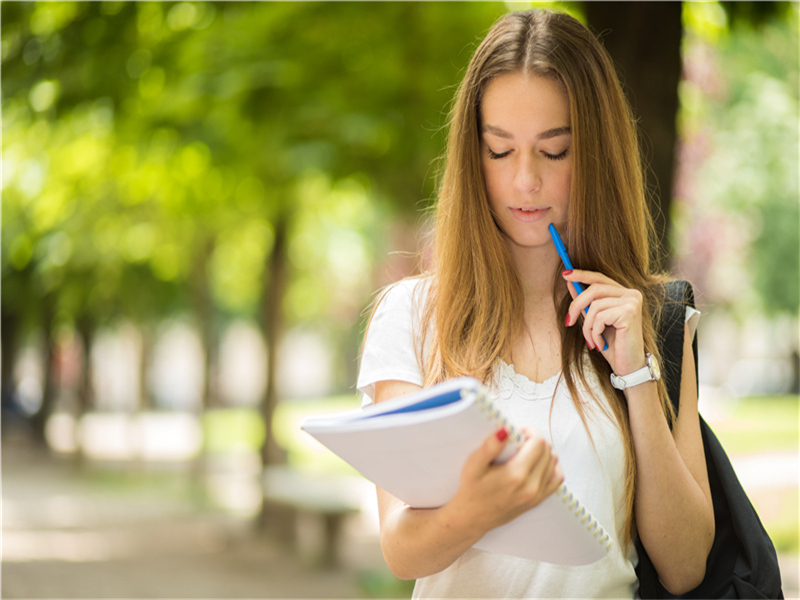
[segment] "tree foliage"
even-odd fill
[[[259,320],[272,344],[281,331],[271,320],[308,324],[351,342],[375,282],[376,258],[388,251],[387,216],[413,213],[433,195],[434,158],[440,153],[448,99],[476,40],[506,8],[502,3],[382,3],[140,2],[2,3],[3,215],[3,320],[21,330],[42,326],[50,344],[55,327],[83,325],[86,330],[127,320],[146,328],[174,313],[194,314],[211,362],[221,322],[235,316]],[[353,373],[349,360],[339,385],[349,385]],[[4,327],[4,358],[11,353],[9,327]]]
[[[796,316],[800,302],[800,188],[798,177],[800,133],[800,47],[797,4],[785,5],[786,13],[773,13],[762,21],[758,30],[740,18],[728,26],[725,12],[710,6],[692,4],[689,13],[690,32],[685,42],[687,72],[680,90],[683,108],[681,124],[683,173],[679,191],[677,216],[684,236],[680,243],[684,264],[693,280],[703,289],[709,301],[725,306],[744,317],[755,312]],[[736,9],[747,14],[746,7]]]
[[[134,298],[119,291],[128,271],[143,270],[155,289],[159,282],[182,282],[192,277],[193,262],[212,239],[218,299],[232,309],[253,309],[254,285],[218,266],[227,263],[233,271],[258,271],[252,257],[270,252],[271,224],[280,212],[295,212],[309,176],[324,172],[331,182],[357,179],[372,197],[412,212],[431,192],[430,164],[440,148],[444,107],[472,42],[505,8],[494,3],[462,6],[388,4],[375,5],[312,3],[58,3],[11,3],[3,5],[4,206],[8,265],[17,274],[29,265],[51,288],[73,279],[70,270],[84,268],[107,290],[97,297],[105,303],[113,293],[126,311]],[[250,268],[238,269],[236,263],[251,260]],[[314,191],[329,196],[330,188]]]
[[[266,305],[278,298],[277,316],[292,325],[309,324],[351,344],[374,284],[378,260],[392,247],[386,224],[397,214],[413,222],[418,209],[431,201],[449,101],[472,50],[494,20],[509,9],[505,3],[149,2],[2,2],[2,265],[4,361],[9,322],[20,332],[51,320],[53,326],[90,322],[93,328],[127,319],[145,328],[176,312],[195,314],[210,354],[221,322],[236,315],[261,321],[268,335],[280,335],[267,321]],[[778,71],[732,84],[730,104],[709,116],[728,137],[717,142],[750,148],[752,155],[735,164],[735,178],[709,171],[709,196],[759,218],[753,270],[772,310],[786,310],[795,296],[790,280],[765,267],[777,260],[796,265],[790,246],[779,242],[791,236],[792,156],[780,122],[787,86],[783,69],[797,36],[759,49],[760,38],[737,35],[734,72],[755,55],[772,61]],[[754,113],[760,124],[758,146],[743,131]],[[277,243],[287,276],[280,290],[275,276]],[[754,191],[747,173],[775,174]],[[751,3],[733,3],[727,12],[740,21]],[[341,387],[351,384],[353,355],[342,367]]]

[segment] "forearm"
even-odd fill
[[[701,583],[714,535],[714,518],[697,408],[696,372],[692,344],[693,333],[685,326],[678,418],[671,432],[663,414],[656,382],[643,383],[625,388],[636,467],[635,514],[639,535],[663,583],[673,593],[690,590]],[[567,326],[576,323],[579,315],[585,314],[582,331],[590,349],[599,349],[615,373],[625,376],[633,373],[642,367],[645,361],[644,337],[642,332],[643,294],[640,290],[625,288],[602,274],[588,271],[571,270],[561,273],[567,281],[588,284],[590,288],[579,294],[569,284],[567,288],[573,299],[565,322]]]
[[[563,473],[549,443],[540,436],[525,430],[526,438],[513,457],[501,465],[494,462],[508,442],[507,431],[503,429],[486,438],[481,446],[469,456],[463,467],[458,491],[448,503],[438,509],[411,509],[383,490],[378,490],[379,508],[381,523],[381,544],[387,563],[395,574],[402,578],[417,578],[437,573],[450,565],[493,528],[508,522],[540,503],[557,489],[563,480]]]
[[[449,566],[488,531],[515,518],[538,504],[555,491],[563,480],[563,474],[550,444],[541,435],[523,429],[524,439],[511,458],[502,464],[496,462],[509,442],[508,429],[502,428],[486,437],[481,445],[468,456],[462,468],[457,492],[448,503],[438,509],[412,509],[387,492],[379,488],[378,493],[382,548],[387,564],[397,576],[408,579],[422,577],[436,573]],[[381,386],[380,390],[392,389],[387,386]]]
[[[381,516],[381,547],[387,564],[395,575],[403,579],[414,579],[437,573],[450,565],[476,542],[480,539],[485,532],[465,518],[465,514],[452,504],[436,509],[414,509],[403,504],[379,489],[378,493]]]
[[[706,561],[714,536],[713,509],[699,476],[695,458],[683,456],[666,422],[659,402],[655,383],[647,383],[627,390],[629,417],[637,465],[636,504],[636,519],[639,535],[664,584],[673,592],[692,589],[702,580]],[[691,418],[691,414],[682,414],[683,419]]]

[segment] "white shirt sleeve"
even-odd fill
[[[701,312],[690,306],[686,306],[686,314],[685,321],[688,326],[689,333],[693,339],[696,334],[699,319],[701,315]]]
[[[420,307],[421,301],[416,291],[421,279],[401,281],[388,289],[380,300],[368,326],[364,343],[357,385],[358,390],[362,393],[362,407],[374,402],[375,383],[380,381],[397,380],[423,386],[423,377],[417,353],[418,341],[417,333],[420,316]]]

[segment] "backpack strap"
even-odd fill
[[[662,362],[662,376],[676,416],[680,405],[681,376],[684,343],[686,306],[694,306],[694,297],[691,285],[687,281],[675,280],[663,283],[663,296],[658,335],[659,350]],[[635,541],[639,559],[636,571],[640,586],[639,597],[645,599],[660,599],[669,596],[660,584],[657,573],[638,536]],[[696,337],[693,343],[695,357],[697,356]],[[695,359],[696,374],[697,378],[697,363]]]
[[[686,306],[695,306],[693,289],[687,281],[675,280],[664,284],[664,296],[659,333],[659,348],[662,360],[662,372],[668,394],[676,416],[679,411],[685,325]],[[695,378],[698,379],[697,358],[697,341],[696,336],[692,343],[695,359]]]

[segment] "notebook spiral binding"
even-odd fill
[[[587,528],[604,548],[608,550],[613,546],[614,542],[611,536],[605,529],[591,514],[563,482],[555,493],[561,500]],[[504,427],[508,429],[510,439],[517,445],[521,445],[525,438],[523,433],[516,427],[510,424],[507,419],[489,398],[485,389],[463,391],[462,396],[471,393],[477,394],[477,400],[490,419],[496,424],[498,428]]]
[[[468,390],[462,391],[462,396],[473,393],[477,395],[477,399],[481,408],[495,424],[498,428],[505,428],[508,430],[509,438],[515,445],[521,445],[525,438],[523,433],[516,427],[508,422],[508,420],[489,398],[485,389],[481,388],[480,390]]]
[[[563,482],[556,492],[558,496],[567,506],[574,513],[593,535],[598,541],[607,550],[612,547],[614,542],[610,535],[573,494]]]

